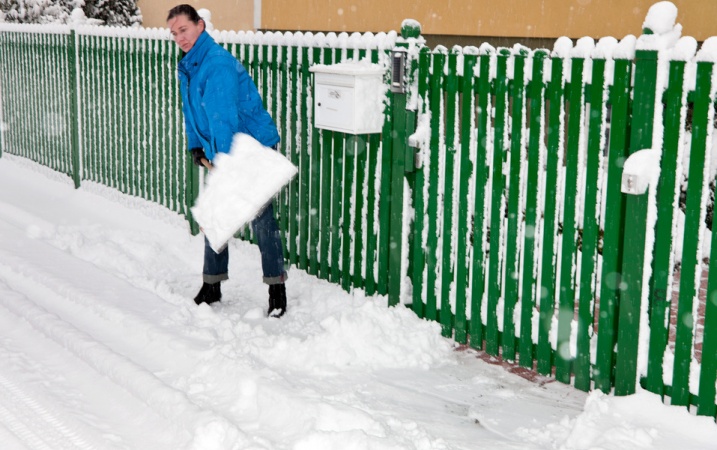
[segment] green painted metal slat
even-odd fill
[[[450,337],[453,333],[453,313],[451,309],[451,294],[454,287],[455,269],[458,263],[454,258],[454,235],[453,229],[454,215],[454,188],[455,180],[459,175],[456,171],[456,155],[458,151],[456,144],[456,132],[458,101],[458,93],[457,54],[453,52],[447,56],[447,67],[448,73],[445,80],[445,116],[444,131],[445,143],[443,177],[443,226],[441,231],[442,259],[440,270],[441,275],[440,284],[440,312],[439,316],[443,336]]]
[[[429,87],[429,99],[431,130],[428,159],[429,163],[428,190],[427,240],[425,246],[427,275],[426,280],[426,297],[425,318],[432,320],[438,320],[437,290],[438,267],[438,197],[440,142],[438,133],[441,117],[442,91],[445,57],[444,53],[433,53],[432,58],[432,69]]]
[[[697,414],[714,417],[717,413],[717,406],[715,402],[717,374],[717,301],[717,270],[710,259],[710,268],[707,285],[705,310],[701,367],[699,382],[697,408]],[[711,252],[717,252],[717,233],[712,233]]]
[[[416,213],[413,228],[413,268],[412,279],[413,287],[412,310],[420,317],[424,317],[425,312],[424,297],[424,281],[426,262],[424,232],[426,212],[426,165],[424,161],[426,157],[426,142],[420,144],[420,165],[414,173],[414,183],[413,206]],[[428,96],[430,80],[429,69],[431,61],[431,53],[427,47],[422,47],[418,57],[418,78],[417,82],[418,90],[417,94],[420,100],[421,116],[425,118],[428,111]]]
[[[345,160],[345,141],[346,135],[343,133],[333,132],[333,149],[330,160],[332,164],[332,174],[330,178],[327,182],[326,189],[330,191],[331,195],[330,252],[331,250],[330,271],[330,275],[329,280],[333,283],[339,284],[340,279],[341,243],[341,215],[344,201],[344,172],[343,168]]]
[[[310,195],[311,197],[309,210],[310,214],[309,263],[309,268],[308,273],[312,275],[319,275],[319,253],[321,222],[323,215],[320,208],[320,173],[321,131],[311,125],[311,158]],[[316,64],[320,63],[320,49],[314,47],[309,54],[306,50],[305,54],[311,56],[311,61],[307,59],[302,68],[305,74],[304,80],[307,80],[309,75],[308,68],[312,64]],[[312,120],[315,115],[312,104]],[[304,84],[304,87],[308,88],[308,84]],[[316,94],[312,90],[312,96]]]
[[[502,296],[503,263],[501,245],[505,206],[504,191],[506,183],[503,169],[508,153],[506,144],[507,132],[508,109],[509,103],[508,96],[507,61],[511,51],[507,49],[499,49],[497,59],[497,68],[495,84],[494,129],[494,140],[492,165],[491,200],[489,238],[488,291],[488,311],[486,335],[486,352],[497,357],[500,346],[500,333],[497,313],[499,300]]]
[[[630,110],[632,67],[631,60],[619,59],[614,62],[613,84],[609,100],[611,111],[611,121],[606,170],[605,217],[603,245],[601,282],[599,295],[600,301],[598,319],[598,331],[596,354],[596,362],[592,376],[595,388],[607,393],[612,390],[614,377],[615,346],[617,331],[617,308],[621,283],[623,244],[622,238],[625,216],[625,197],[621,192],[622,163],[627,156],[628,142],[628,122]]]
[[[474,69],[477,62],[477,55],[464,54],[463,59],[463,68],[461,88],[460,156],[459,203],[456,251],[456,283],[455,340],[463,344],[467,343],[469,330],[467,316],[467,305],[470,261],[468,257],[468,238],[471,231],[468,221],[470,180],[475,171],[470,158],[472,150],[475,146],[472,139],[475,105],[475,84]]]
[[[492,55],[486,52],[479,57],[480,73],[475,86],[477,92],[476,133],[477,148],[475,158],[474,183],[474,206],[472,246],[471,289],[470,345],[473,349],[482,349],[485,329],[483,325],[482,312],[485,291],[487,258],[485,247],[485,239],[489,219],[486,213],[486,208],[488,204],[486,190],[489,177],[489,157],[490,151],[488,146],[489,132],[489,120],[491,116],[491,106],[490,102],[491,94],[490,71]]]
[[[690,391],[689,382],[691,365],[693,358],[693,330],[697,318],[693,316],[694,302],[697,297],[701,260],[700,237],[703,231],[704,222],[703,191],[710,164],[705,164],[707,143],[708,112],[710,108],[715,108],[711,96],[712,89],[711,82],[714,63],[699,61],[697,67],[692,134],[686,204],[685,212],[684,236],[680,282],[680,291],[677,312],[677,319],[671,404],[676,405],[690,405]]]
[[[588,116],[588,139],[585,174],[585,184],[583,200],[583,229],[581,245],[580,286],[578,296],[577,349],[574,365],[575,387],[586,392],[591,389],[591,341],[594,335],[594,314],[597,285],[598,245],[600,220],[599,216],[600,194],[600,186],[601,182],[599,169],[602,164],[602,139],[604,128],[604,117],[603,113],[606,90],[605,81],[605,59],[593,59],[592,80],[587,99],[589,103]]]
[[[512,100],[510,104],[510,133],[509,174],[507,187],[507,216],[506,241],[504,279],[505,288],[503,297],[504,308],[502,354],[503,358],[509,360],[515,360],[516,335],[514,313],[519,300],[520,290],[520,250],[518,242],[521,234],[522,210],[520,202],[522,160],[523,160],[523,135],[525,119],[524,115],[525,103],[525,50],[521,50],[519,54],[513,55],[513,78],[509,87]]]
[[[558,215],[558,180],[559,168],[562,164],[563,144],[561,137],[564,126],[564,80],[563,76],[564,60],[554,56],[551,60],[551,78],[546,88],[547,126],[546,170],[544,200],[543,239],[540,259],[541,271],[539,286],[539,307],[538,340],[536,356],[538,373],[545,375],[552,373],[553,361],[553,350],[550,340],[550,335],[553,323],[555,308],[557,251],[556,238]]]
[[[653,269],[650,284],[651,307],[650,316],[650,334],[646,389],[660,395],[664,394],[663,371],[664,353],[667,345],[669,332],[666,320],[669,316],[673,272],[671,262],[671,255],[674,250],[672,234],[674,219],[674,207],[677,193],[676,188],[678,181],[678,151],[682,134],[680,130],[684,122],[682,103],[686,98],[684,82],[685,61],[671,61],[665,98],[665,128],[661,160],[661,169],[657,189],[657,196],[658,219],[656,224]]]
[[[583,118],[583,71],[585,60],[581,58],[572,58],[571,79],[568,96],[569,105],[567,122],[568,127],[565,163],[565,182],[561,248],[561,263],[560,268],[558,326],[556,359],[555,363],[556,371],[556,379],[566,384],[570,383],[573,358],[571,354],[570,339],[575,311],[575,299],[577,240],[576,218],[580,143],[580,137]]]
[[[544,99],[545,86],[543,79],[543,70],[544,62],[548,55],[547,51],[539,50],[533,54],[531,80],[528,86],[529,116],[528,156],[526,182],[525,223],[525,228],[523,248],[523,269],[522,282],[519,362],[521,366],[532,368],[534,352],[533,337],[533,312],[537,304],[537,271],[538,267],[537,254],[539,243],[536,238],[538,227],[538,201],[540,172],[542,171],[541,162],[545,160],[542,142],[544,129]]]
[[[377,274],[377,243],[378,245],[377,230],[378,222],[375,217],[378,211],[378,200],[377,196],[375,178],[379,176],[378,170],[378,166],[380,146],[380,138],[378,134],[371,134],[369,142],[368,167],[367,219],[366,228],[367,241],[366,244],[366,295],[373,295],[378,291]]]
[[[311,106],[307,104],[308,84],[309,75],[308,68],[308,52],[307,48],[292,47],[292,58],[291,73],[292,85],[291,124],[292,144],[296,150],[297,158],[299,162],[299,176],[298,203],[299,207],[298,216],[299,224],[298,235],[299,239],[298,246],[298,267],[304,270],[308,270],[308,251],[309,223],[311,219],[309,212],[309,159],[308,132],[309,125],[308,120],[308,112]]]

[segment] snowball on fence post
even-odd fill
[[[658,150],[650,149],[643,149],[635,152],[628,157],[624,164],[621,185],[621,192],[625,194],[636,195],[641,195],[645,193],[650,185],[654,185],[658,179],[660,169],[659,164],[661,155]]]

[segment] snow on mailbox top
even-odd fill
[[[309,70],[315,74],[314,82],[315,86],[314,104],[315,108],[314,127],[353,134],[381,133],[384,122],[384,110],[388,88],[384,81],[385,70],[382,66],[365,61],[346,62],[332,65],[314,65]]]

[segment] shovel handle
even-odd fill
[[[201,158],[201,162],[206,168],[210,170],[213,169],[213,166],[211,162],[205,158]]]

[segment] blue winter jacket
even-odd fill
[[[210,162],[218,152],[229,153],[233,137],[238,132],[249,134],[265,146],[271,147],[277,144],[280,140],[277,128],[272,118],[265,109],[255,84],[239,61],[210,37],[206,31],[201,33],[191,50],[179,62],[178,73],[183,104],[183,111],[188,142],[188,149],[202,147]]]

